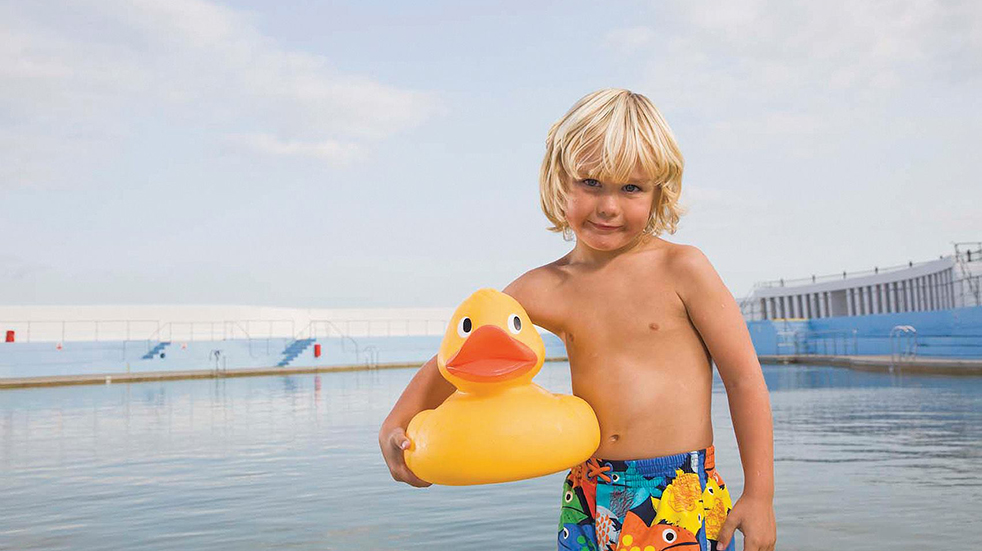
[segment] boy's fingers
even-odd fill
[[[393,433],[391,439],[397,448],[404,450],[408,449],[411,445],[411,441],[406,434],[403,429],[397,428]]]
[[[725,549],[729,544],[734,532],[738,525],[738,520],[735,515],[733,515],[731,510],[731,515],[728,515],[722,526],[718,535],[717,544],[717,549]]]
[[[404,481],[416,487],[427,487],[433,484],[421,479],[411,472],[408,467],[404,469]]]
[[[404,450],[408,448],[408,441],[404,438],[397,437],[393,437],[390,441],[392,448],[400,451]]]
[[[418,477],[410,470],[406,464],[403,452],[412,447],[412,442],[401,427],[397,427],[389,433],[389,444],[394,453],[391,454],[391,460],[387,459],[393,479],[409,484],[416,487],[427,487],[432,485],[432,484]]]

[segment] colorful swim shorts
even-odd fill
[[[682,551],[718,551],[716,538],[732,505],[730,495],[715,468],[713,446],[703,450],[657,458],[621,461],[592,458],[570,470],[565,479],[558,539],[558,550],[587,551],[658,551],[671,549]],[[725,551],[732,551],[736,548],[732,539]]]

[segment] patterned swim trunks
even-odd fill
[[[593,458],[571,469],[565,478],[558,538],[558,549],[576,551],[659,551],[671,549],[681,551],[724,551],[717,548],[717,537],[732,504],[728,490],[715,468],[714,447],[703,450],[650,459],[620,461]],[[734,551],[735,543],[732,539],[726,551]]]

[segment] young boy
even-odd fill
[[[734,529],[744,532],[746,550],[773,550],[776,534],[773,506],[773,456],[771,416],[766,386],[739,307],[705,256],[695,247],[670,243],[657,236],[664,231],[674,233],[678,221],[683,160],[667,122],[646,97],[624,90],[604,89],[585,96],[550,129],[540,177],[541,204],[553,230],[577,236],[573,250],[563,258],[522,275],[503,290],[523,306],[534,323],[563,338],[568,351],[573,393],[587,401],[597,414],[602,440],[592,459],[570,470],[565,479],[559,531],[559,549],[591,550],[732,549]],[[378,441],[393,478],[416,486],[428,486],[407,469],[401,451],[410,445],[404,430],[415,413],[438,406],[455,389],[439,375],[434,356],[417,373],[381,427]],[[743,495],[734,505],[714,464],[711,397],[713,361],[725,385],[745,476]]]

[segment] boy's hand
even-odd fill
[[[421,479],[411,472],[405,462],[404,455],[404,450],[409,448],[411,443],[402,427],[395,427],[394,429],[381,431],[379,437],[379,444],[388,468],[394,480],[407,483],[415,487],[428,487],[432,484]]]
[[[739,529],[744,535],[744,551],[773,551],[776,540],[776,524],[773,506],[771,500],[755,498],[750,496],[741,496],[730,511],[720,531],[717,545],[717,549],[725,549],[732,538],[735,530]]]

